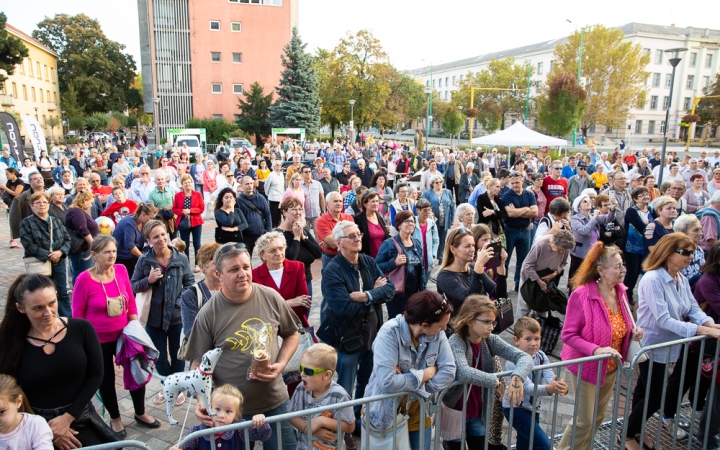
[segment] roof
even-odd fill
[[[53,50],[31,36],[6,22],[6,28],[24,40],[31,42],[34,45],[44,50],[53,55],[58,59],[60,55]]]
[[[476,66],[494,59],[502,59],[510,57],[517,57],[529,55],[546,51],[566,42],[568,37],[560,38],[510,49],[495,52],[433,66],[433,70],[438,72]],[[670,36],[681,38],[695,38],[715,40],[720,40],[720,30],[704,28],[667,26],[636,23],[634,22],[617,27],[626,35],[647,34]],[[430,65],[420,68],[408,70],[406,73],[411,76],[419,77],[430,73]]]

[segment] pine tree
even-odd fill
[[[318,83],[311,56],[305,50],[306,44],[302,43],[296,28],[292,32],[292,40],[285,46],[281,61],[284,69],[281,75],[280,86],[276,87],[279,99],[269,109],[270,124],[274,127],[291,128],[304,128],[307,135],[317,134],[320,122],[320,111],[318,95]]]
[[[247,133],[254,134],[256,147],[263,145],[263,136],[269,136],[271,132],[268,113],[272,100],[273,93],[265,95],[262,87],[257,81],[251,85],[250,90],[244,92],[244,99],[238,96],[238,108],[241,112],[238,116],[236,122],[239,128]]]

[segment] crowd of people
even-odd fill
[[[710,423],[708,440],[717,447],[720,398],[709,399],[709,379],[695,385],[699,361],[714,352],[720,326],[720,156],[680,159],[672,153],[662,162],[655,150],[579,153],[554,159],[546,150],[514,149],[508,158],[497,149],[433,149],[426,155],[404,143],[369,139],[364,142],[272,142],[258,148],[254,157],[245,149],[223,145],[196,161],[185,147],[160,149],[153,170],[126,141],[61,146],[16,169],[4,154],[6,182],[0,184],[13,238],[9,247],[22,249],[27,272],[12,283],[0,332],[0,401],[13,418],[0,423],[0,438],[64,449],[121,439],[125,436],[115,393],[113,364],[119,364],[118,341],[139,318],[157,354],[156,371],[163,376],[198,367],[206,352],[222,345],[224,352],[212,374],[216,389],[207,406],[198,398],[196,430],[247,420],[254,422],[250,438],[271,450],[281,448],[357,448],[353,434],[367,433],[377,443],[394,424],[406,434],[398,448],[431,449],[432,414],[419,403],[457,382],[470,384],[452,388],[442,397],[443,413],[461,412],[469,448],[503,448],[503,421],[511,418],[519,448],[553,448],[536,415],[542,397],[579,392],[578,406],[557,448],[588,448],[605,414],[632,340],[646,346],[698,335],[715,337],[702,348],[658,350],[640,364],[626,435],[618,438],[628,450],[655,447],[649,434],[639,443],[642,423],[661,408],[660,396],[644,394],[667,391],[662,423],[681,440],[689,435],[674,423],[679,392],[697,391],[702,414],[699,440]],[[550,362],[541,345],[549,311],[563,314],[561,359],[568,361],[594,355],[611,355],[604,360],[568,365],[569,381],[533,368]],[[409,421],[401,427],[392,400],[372,403],[365,410],[348,408],[280,423],[264,423],[267,417],[398,391],[415,393],[400,404]],[[497,336],[500,306],[510,291],[517,292],[513,346]],[[161,423],[144,411],[145,384],[127,386],[138,425],[156,429]],[[111,418],[107,425],[91,406],[97,390]],[[322,292],[313,292],[313,263],[320,259]],[[206,220],[214,220],[215,242],[201,243]],[[233,446],[245,439],[244,434],[229,432],[215,437]],[[270,356],[266,371],[250,370],[260,353]],[[299,370],[284,370],[299,347],[303,353]],[[665,380],[666,365],[688,363],[683,379],[677,369]],[[309,323],[309,310],[319,303],[320,323]],[[444,438],[447,449],[461,449],[460,439]],[[315,343],[301,348],[301,335],[310,332]],[[208,442],[200,438],[184,448],[207,448]],[[149,302],[144,320],[135,298]],[[507,380],[494,375],[504,370],[513,371]],[[161,392],[153,402],[166,402]]]

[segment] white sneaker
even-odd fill
[[[672,418],[668,419],[663,419],[663,425],[667,432],[672,436],[674,432],[675,422],[676,421]],[[688,433],[679,426],[678,427],[676,433],[675,431],[675,436],[676,440],[682,440],[688,437]]]

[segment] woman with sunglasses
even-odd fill
[[[643,264],[645,274],[639,284],[639,307],[637,313],[637,326],[645,330],[641,345],[645,347],[699,335],[707,335],[720,340],[720,326],[700,308],[692,293],[688,279],[680,272],[691,263],[696,245],[692,239],[683,233],[672,233],[661,237]],[[663,396],[658,394],[667,388],[666,365],[675,363],[679,359],[682,344],[650,352],[648,356],[652,359],[652,375],[650,376],[650,359],[639,364],[639,375],[632,399],[632,411],[628,419],[625,446],[626,450],[639,450],[641,444],[647,448],[654,448],[650,433],[645,430],[642,442],[637,440],[645,423],[660,407]],[[674,370],[669,382],[675,377],[681,377],[681,370]],[[645,407],[648,411],[643,415]]]
[[[455,378],[455,361],[445,331],[454,307],[437,292],[424,290],[416,293],[409,298],[404,313],[392,318],[382,326],[373,343],[373,370],[365,392],[366,397],[405,391],[416,392],[421,398],[427,398],[449,386]],[[432,443],[431,435],[432,419],[426,408],[426,417],[420,417],[420,409],[418,400],[410,395],[408,430],[410,450],[430,450]],[[393,423],[397,413],[393,408],[394,403],[393,398],[370,403],[367,412],[370,424],[375,429],[392,431]],[[424,433],[424,448],[420,447],[420,433]],[[412,360],[418,364],[411,364]]]
[[[501,262],[496,271],[496,277],[497,283],[492,280],[485,271],[485,264],[494,257],[494,251],[488,247],[489,242],[476,251],[474,234],[470,231],[461,229],[452,230],[448,235],[441,268],[437,275],[437,287],[438,293],[445,294],[457,312],[468,295],[479,294],[488,295],[494,298],[507,298],[507,286],[505,262],[508,256],[506,251],[502,248],[501,257]],[[475,260],[472,269],[469,265]]]

